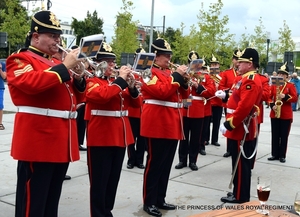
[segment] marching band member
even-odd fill
[[[176,206],[165,202],[166,194],[170,172],[177,146],[179,140],[183,139],[182,110],[182,99],[188,97],[188,85],[184,78],[189,76],[186,73],[187,69],[184,65],[177,67],[176,71],[172,73],[168,67],[172,55],[172,51],[170,46],[165,39],[157,38],[151,46],[151,52],[156,54],[155,62],[152,68],[152,79],[147,83],[142,85],[141,89],[144,100],[143,110],[141,116],[141,135],[146,137],[147,141],[147,148],[148,152],[146,166],[144,173],[143,188],[143,207],[144,211],[153,216],[161,216],[159,209],[172,210],[176,209]]]
[[[211,135],[211,144],[215,146],[220,146],[219,142],[218,144],[219,132],[220,123],[221,119],[223,110],[222,103],[222,101],[219,97],[215,97],[210,100],[211,101],[212,117],[212,129],[211,134],[210,133],[210,121],[209,124],[207,134],[207,140],[205,141],[209,142],[210,138],[210,135]],[[218,77],[220,72],[219,66],[220,67],[219,61],[215,57],[213,54],[210,63],[210,71],[211,77]],[[218,90],[219,83],[218,83],[215,78],[214,83],[215,82],[216,89]]]
[[[204,117],[202,127],[200,133],[200,142],[199,153],[202,155],[206,155],[205,146],[206,145],[208,145],[208,140],[207,136],[209,132],[209,127],[212,114],[211,103],[211,99],[216,91],[216,86],[214,81],[209,74],[209,66],[205,65],[204,61],[202,68],[202,73],[204,77],[204,80],[202,81],[202,85],[205,86],[208,91],[203,92],[202,97],[206,98],[206,102],[204,106]]]
[[[272,85],[270,89],[271,89],[271,97],[270,95],[271,101],[270,105],[271,111],[270,110],[271,126],[271,152],[272,156],[268,158],[269,161],[278,160],[282,163],[286,163],[286,155],[288,139],[289,134],[291,126],[293,119],[293,114],[292,107],[291,103],[297,102],[297,93],[295,85],[287,80],[289,73],[288,65],[284,64],[277,72],[278,76],[283,77],[283,85]]]
[[[241,51],[238,49],[233,52],[232,61],[232,67],[220,73],[222,78],[219,85],[219,90],[230,90],[238,74],[237,70],[238,66],[238,59],[241,55]],[[230,146],[227,144],[226,152],[223,156],[223,157],[227,157],[231,156]],[[226,113],[226,103],[223,103],[223,106],[225,110],[225,115]]]
[[[198,79],[194,80],[195,78],[191,77],[190,81],[192,84],[189,88],[189,93],[190,93],[189,97],[192,101],[191,100],[191,105],[187,106],[183,111],[184,112],[183,119],[183,123],[184,133],[185,139],[181,140],[179,146],[178,155],[179,153],[179,163],[175,167],[176,169],[180,169],[187,166],[187,156],[189,156],[189,165],[190,169],[194,171],[198,170],[196,163],[199,149],[200,141],[200,133],[204,116],[204,102],[205,98],[200,96],[202,92],[207,90],[205,88]],[[198,53],[194,51],[191,51],[188,56],[188,62],[189,64],[192,60],[199,59]],[[200,72],[194,72],[200,78]]]
[[[134,143],[129,145],[127,148],[128,159],[127,164],[127,169],[131,169],[135,166],[136,166],[140,169],[144,169],[145,167],[143,163],[144,159],[144,155],[146,146],[146,141],[144,137],[140,135],[140,119],[142,107],[136,108],[129,106],[128,111],[128,115],[132,130],[135,141]],[[145,53],[145,50],[141,47],[140,47],[136,50],[135,55],[139,53]],[[137,75],[135,79],[139,79]]]
[[[11,154],[14,159],[18,160],[15,216],[25,216],[29,217],[44,216],[52,216],[54,217],[58,215],[58,206],[63,182],[70,162],[79,160],[79,153],[77,141],[76,116],[76,105],[83,98],[85,89],[85,80],[78,76],[71,77],[69,70],[77,65],[79,61],[77,58],[78,53],[78,49],[70,52],[62,62],[51,57],[60,49],[56,45],[60,43],[60,36],[62,32],[59,21],[51,11],[39,11],[33,15],[31,22],[31,30],[28,36],[28,47],[12,54],[7,60],[7,78],[9,90],[13,103],[17,106],[18,110],[15,117],[14,132],[12,141]]]
[[[108,65],[100,77],[87,78],[86,102],[85,119],[87,122],[87,144],[88,168],[90,183],[90,207],[91,217],[113,216],[111,212],[113,210],[117,189],[122,167],[126,146],[133,143],[134,141],[128,117],[128,109],[129,105],[135,107],[141,107],[141,101],[138,90],[132,83],[128,84],[127,80],[131,73],[131,69],[126,66],[120,67],[118,78],[112,77],[116,56],[109,45],[103,42],[95,60],[97,62],[106,61]]]
[[[255,143],[255,139],[257,135],[257,121],[255,115],[257,112],[257,106],[261,100],[262,90],[262,86],[260,78],[256,75],[256,71],[259,66],[259,56],[256,50],[252,48],[246,48],[238,61],[239,61],[238,70],[241,75],[241,79],[234,84],[232,88],[232,92],[230,96],[221,90],[216,91],[216,95],[225,100],[228,99],[226,107],[227,108],[226,121],[220,126],[220,130],[225,137],[227,137],[227,144],[231,145],[232,157],[233,183],[234,186],[233,193],[228,194],[227,197],[222,197],[220,201],[231,203],[242,203],[250,200],[251,174],[251,159],[246,159],[253,154]],[[241,148],[245,151],[240,156]],[[234,170],[235,164],[237,164],[236,170]]]

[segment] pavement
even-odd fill
[[[224,205],[219,199],[232,190],[228,188],[231,177],[231,159],[223,157],[226,147],[226,140],[221,134],[218,142],[222,145],[218,147],[211,145],[206,146],[207,156],[199,155],[197,164],[200,170],[196,171],[191,171],[188,167],[178,170],[174,168],[178,161],[178,153],[176,153],[171,171],[167,194],[166,202],[178,205],[178,209],[171,211],[162,211],[164,217],[185,217],[209,211],[210,207]],[[294,121],[290,132],[286,163],[281,163],[278,161],[268,161],[267,159],[270,155],[271,146],[270,145],[271,131],[269,115],[269,109],[265,109],[264,122],[261,126],[260,135],[258,141],[258,152],[255,167],[252,172],[251,193],[251,201],[258,201],[256,190],[256,181],[258,176],[268,175],[272,178],[271,192],[267,204],[272,205],[284,205],[289,206],[293,205],[296,192],[300,190],[299,184],[300,170],[300,160],[299,156],[300,152],[300,111],[294,113]],[[12,102],[6,85],[4,100],[4,110],[3,123],[6,129],[0,131],[0,217],[10,217],[14,216],[14,210],[16,183],[16,167],[17,161],[10,156],[10,149],[16,108]],[[86,152],[80,151],[81,158],[80,160],[70,164],[67,174],[73,178],[64,182],[59,207],[59,216],[64,217],[89,217],[89,183],[87,167],[87,159]],[[126,169],[127,156],[125,156],[113,212],[114,216],[134,217],[147,217],[149,215],[143,211],[142,196],[143,169],[136,168],[132,169]]]

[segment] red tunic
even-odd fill
[[[293,119],[293,113],[291,103],[293,103],[297,102],[297,93],[296,88],[294,84],[290,82],[284,82],[284,85],[280,86],[279,87],[280,93],[282,93],[286,95],[286,98],[282,99],[283,104],[282,104],[281,108],[280,119]],[[270,92],[271,103],[270,104],[271,106],[275,103],[276,99],[277,87],[276,85],[273,85],[269,88],[271,89]],[[270,118],[275,118],[275,113],[273,109],[271,108],[270,114]]]
[[[122,87],[126,87],[126,82],[121,78],[113,79],[109,80],[95,77],[87,80],[86,102],[85,119],[88,120],[87,131],[87,146],[112,146],[125,147],[130,144],[134,143],[134,141],[128,116],[118,117],[92,115],[92,110],[111,111],[115,111],[128,110],[129,105],[133,107],[140,108],[141,104],[141,97],[137,95],[137,97],[132,97],[127,89],[122,90]]]
[[[26,106],[65,111],[76,111],[76,106],[84,96],[83,92],[81,93],[76,89],[68,71],[66,67],[57,60],[53,59],[52,62],[42,57],[46,62],[40,61],[30,55],[29,51],[23,51],[11,55],[7,60],[7,77],[10,94],[13,102],[16,106]],[[76,119],[67,119],[42,115],[32,114],[21,112],[17,112],[15,118],[14,131],[12,141],[11,154],[14,159],[26,161],[47,162],[68,162],[78,160],[79,156]]]
[[[227,129],[231,129],[226,131],[225,136],[228,138],[235,140],[242,140],[245,132],[244,125],[244,121],[255,108],[255,105],[258,105],[260,102],[262,94],[262,86],[261,81],[258,75],[256,75],[255,71],[251,71],[241,76],[241,79],[234,84],[232,89],[232,93],[228,100],[227,105],[228,110],[227,111],[226,120],[224,124]],[[246,140],[253,140],[257,135],[257,118],[252,118],[249,127],[248,126],[249,132],[247,135]],[[232,112],[229,111],[232,110]]]
[[[141,135],[146,137],[157,138],[175,139],[180,140],[184,137],[182,121],[182,113],[183,108],[175,108],[166,106],[151,104],[143,104],[143,110],[141,116]],[[147,84],[143,84],[141,88],[144,100],[150,99],[178,103],[182,103],[182,99],[188,98],[188,91],[179,85],[178,79],[183,79],[176,71],[171,77],[171,71],[167,69],[163,70],[153,67],[152,70],[152,78]]]
[[[258,74],[261,80],[263,90],[262,95],[261,102],[259,104],[259,113],[257,119],[258,117],[258,124],[259,124],[263,123],[264,113],[264,107],[263,103],[264,101],[267,102],[269,101],[270,91],[269,79],[265,76],[260,74]]]
[[[200,82],[197,90],[195,87],[190,87],[189,90],[189,97],[192,97],[192,102],[190,106],[189,105],[187,109],[184,109],[184,115],[185,117],[194,118],[203,118],[205,115],[205,110],[206,98],[213,95],[215,90],[215,86],[214,86],[213,82],[205,82],[208,77],[209,80],[209,76],[205,78],[206,76],[207,75],[203,74],[204,78],[202,82],[201,83]]]
[[[215,81],[211,78],[209,74],[205,74],[205,81],[204,79],[203,84],[207,89],[207,91],[206,91],[201,95],[207,99],[206,103],[204,107],[204,115],[205,117],[213,115],[212,114],[211,103],[212,102],[210,101],[217,97],[215,97],[216,88]]]
[[[215,97],[210,100],[211,106],[222,106],[223,102],[221,101],[223,100],[217,97]],[[219,90],[219,84],[213,79],[212,79],[214,83],[216,91]]]
[[[231,89],[237,76],[237,73],[234,68],[230,68],[220,73],[221,78],[219,85],[218,90],[226,90]],[[225,107],[226,107],[226,103],[222,103],[222,106]]]

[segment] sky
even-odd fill
[[[238,0],[222,0],[223,4],[222,12],[222,16],[228,15],[229,21],[226,26],[235,37],[238,42],[242,33],[250,34],[254,34],[254,30],[255,26],[259,26],[259,18],[262,17],[262,22],[269,34],[269,37],[272,41],[278,39],[278,30],[283,27],[283,21],[286,20],[287,24],[292,32],[291,36],[300,38],[300,0],[287,0],[283,1],[273,0],[252,0],[248,1]],[[217,0],[132,0],[134,8],[131,12],[133,15],[133,21],[137,21],[144,26],[151,26],[151,21],[152,3],[154,1],[153,26],[158,26],[158,30],[162,32],[163,21],[165,16],[165,28],[171,27],[174,29],[180,28],[181,23],[185,24],[184,33],[185,35],[189,33],[190,28],[193,24],[197,25],[199,12],[201,8],[201,2],[203,2],[204,10],[208,11],[210,3],[217,3]],[[99,18],[103,19],[104,22],[103,29],[107,42],[111,42],[111,38],[114,34],[114,25],[118,11],[120,12],[123,5],[122,0],[86,0],[82,1],[72,0],[50,0],[52,4],[51,10],[61,22],[67,22],[71,23],[73,17],[79,20],[83,20],[86,16],[88,10],[91,14],[96,10]],[[37,1],[34,6],[33,1],[21,3],[30,10],[35,7],[41,7],[41,1]],[[44,0],[45,8],[47,0]]]

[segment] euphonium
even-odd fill
[[[280,87],[278,84],[276,87],[276,96],[275,107],[276,105],[275,116],[276,118],[280,118],[281,114],[281,107],[283,103],[280,97],[279,98],[280,94]]]

